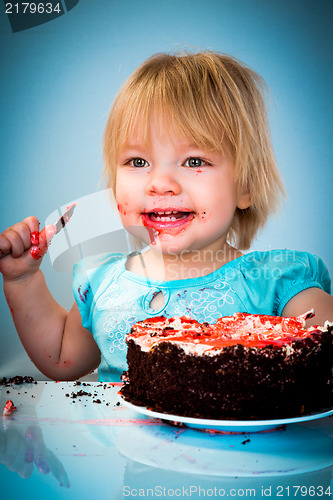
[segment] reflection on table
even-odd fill
[[[328,417],[300,424],[291,424],[282,429],[251,433],[207,432],[170,425],[128,409],[118,402],[118,387],[112,384],[39,382],[30,384],[1,386],[1,409],[10,398],[18,409],[9,417],[2,417],[0,429],[0,458],[1,498],[6,498],[5,493],[16,499],[34,499],[37,491],[40,498],[57,499],[119,499],[137,497],[219,498],[223,497],[316,498],[333,499],[332,471],[333,461],[333,419]]]

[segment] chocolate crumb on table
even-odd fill
[[[24,384],[28,384],[32,383],[37,384],[37,382],[30,376],[22,376],[18,375],[8,379],[4,376],[0,381],[0,385],[8,386],[10,384],[19,385]]]

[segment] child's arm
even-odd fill
[[[43,274],[39,268],[43,256],[47,249],[47,242],[54,234],[52,227],[46,228],[39,242],[39,252],[40,258],[36,259],[30,254],[31,244],[31,233],[38,230],[39,223],[35,217],[30,217],[8,229],[0,236],[0,252],[4,254],[11,253],[0,260],[0,271],[3,275],[4,290],[8,304],[13,316],[13,320],[23,345],[31,359],[42,372],[50,378],[58,380],[72,380],[90,372],[97,367],[100,361],[100,352],[90,332],[82,326],[80,314],[75,303],[69,313],[54,300],[47,287]]]
[[[291,317],[297,316],[313,308],[315,312],[315,316],[307,321],[307,326],[314,325],[323,325],[328,320],[333,322],[333,297],[321,289],[313,287],[314,288],[309,288],[297,294],[287,303],[282,312],[282,316]]]

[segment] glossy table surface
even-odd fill
[[[282,428],[256,432],[205,431],[171,425],[128,408],[119,401],[119,386],[99,383],[51,382],[40,382],[28,384],[1,386],[1,409],[10,398],[17,409],[9,416],[0,418],[0,498],[23,499],[41,498],[54,499],[79,499],[168,498],[219,498],[223,497],[282,498],[333,498],[332,468],[333,464],[333,417],[327,417],[307,422],[290,424]]]

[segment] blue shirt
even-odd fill
[[[288,301],[299,292],[311,287],[318,287],[329,293],[331,284],[327,268],[320,258],[309,253],[290,250],[273,250],[265,252],[251,252],[231,261],[212,273],[198,278],[171,281],[149,280],[145,277],[126,270],[127,255],[111,254],[85,258],[74,267],[73,293],[82,318],[82,325],[91,332],[101,351],[102,359],[99,369],[99,381],[119,381],[122,371],[126,369],[126,349],[125,336],[130,330],[132,324],[145,318],[162,315],[167,317],[187,315],[201,322],[214,323],[219,317],[231,315],[236,312],[245,312],[256,314],[280,315]],[[159,291],[164,294],[164,305],[159,310],[151,309],[150,302]]]

